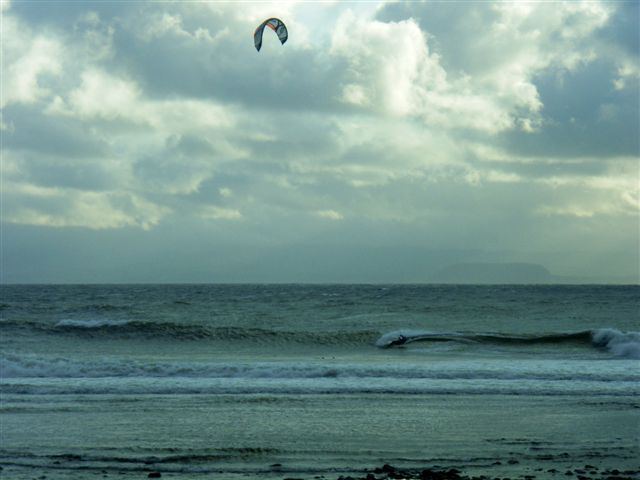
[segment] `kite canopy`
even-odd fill
[[[275,31],[282,45],[287,41],[288,37],[288,32],[286,27],[284,23],[280,20],[276,18],[269,18],[259,25],[255,31],[254,36],[254,41],[255,47],[259,52],[262,45],[262,41],[263,33],[265,26],[267,26]]]

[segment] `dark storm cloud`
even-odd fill
[[[115,55],[110,63],[116,66],[126,65],[129,72],[151,97],[178,96],[215,99],[227,103],[237,103],[252,109],[264,108],[275,111],[284,110],[327,110],[342,108],[336,100],[338,94],[335,83],[330,80],[337,70],[337,66],[317,50],[301,50],[293,44],[284,46],[285,50],[275,50],[276,45],[268,45],[276,51],[256,52],[251,41],[252,27],[246,23],[241,23],[200,6],[198,16],[177,4],[167,6],[162,15],[176,15],[181,19],[180,26],[155,33],[138,30],[137,25],[126,22],[121,23],[114,36]],[[148,7],[148,19],[161,23],[163,18],[156,8]]]
[[[215,147],[204,138],[185,136],[173,136],[168,138],[164,146],[157,152],[143,154],[140,158],[136,159],[132,167],[134,176],[139,179],[142,186],[152,192],[161,192],[167,189],[176,193],[189,193],[197,189],[200,182],[213,174],[213,168],[218,153]]]
[[[112,21],[140,8],[141,2],[114,2],[85,0],[81,2],[69,0],[44,2],[26,1],[15,1],[11,3],[10,10],[12,14],[38,29],[47,28],[53,28],[65,30],[71,30],[82,15],[88,12],[96,12],[105,20]]]
[[[516,154],[539,156],[555,156],[568,158],[590,156],[606,157],[613,156],[634,156],[640,154],[640,146],[639,142],[640,120],[637,107],[640,103],[640,90],[636,88],[616,90],[613,85],[615,67],[608,58],[594,62],[575,72],[552,72],[539,76],[535,82],[544,106],[542,113],[544,121],[540,129],[534,133],[513,131],[501,133],[500,139],[506,149]]]
[[[620,48],[625,52],[632,56],[636,57],[640,55],[640,24],[638,20],[640,17],[640,3],[635,1],[622,1],[616,3],[616,8],[609,23],[605,26],[596,34],[597,38],[606,43]]]
[[[118,184],[118,179],[113,177],[108,166],[104,164],[100,158],[84,158],[82,163],[71,161],[64,157],[50,156],[33,156],[26,154],[14,163],[20,171],[20,175],[9,177],[8,181],[18,180],[42,187],[59,188],[70,188],[83,190],[100,191],[114,189]]]
[[[607,21],[594,28],[591,41],[577,44],[577,51],[582,53],[583,59],[574,65],[570,59],[574,52],[566,51],[555,60],[532,74],[530,80],[537,90],[542,106],[540,123],[534,132],[513,129],[499,132],[498,144],[512,154],[519,155],[566,158],[592,156],[636,156],[640,152],[638,132],[640,128],[638,109],[640,102],[637,73],[629,81],[628,88],[617,89],[614,82],[620,76],[619,69],[626,63],[637,64],[640,39],[637,2],[605,3],[610,12]],[[448,73],[455,76],[461,74],[479,75],[503,65],[502,57],[508,59],[513,45],[505,45],[503,49],[496,49],[495,38],[490,39],[493,28],[504,23],[493,3],[448,2],[445,9],[439,2],[412,3],[400,2],[389,4],[379,11],[378,18],[384,21],[396,21],[409,18],[415,18],[428,33],[430,45],[441,55],[441,61]],[[545,51],[566,44],[566,30],[580,31],[582,18],[569,11],[561,30],[552,30],[547,33]],[[521,33],[537,28],[532,15],[521,23]],[[532,36],[527,44],[520,48],[531,48],[534,41]],[[542,14],[553,14],[550,9]],[[548,55],[547,51],[537,53]]]
[[[474,36],[477,41],[482,41],[482,35],[478,35],[478,27],[486,29],[499,17],[490,2],[449,1],[445,9],[440,2],[398,2],[388,3],[378,11],[376,18],[384,22],[415,19],[424,31],[428,32],[429,43],[441,57],[442,63],[448,73],[455,76],[460,74],[463,70],[470,73],[486,68],[494,64],[496,59],[488,58],[488,55],[497,55],[498,52],[485,52],[478,56],[476,48],[470,48],[469,43],[474,41]]]
[[[110,72],[127,72],[151,98],[184,97],[217,99],[224,102],[239,103],[250,108],[266,108],[274,110],[325,110],[346,108],[335,100],[340,92],[331,79],[341,68],[319,51],[296,49],[294,45],[286,45],[287,52],[275,51],[268,54],[256,52],[253,46],[251,25],[223,12],[217,12],[204,4],[182,5],[178,3],[149,4],[142,2],[54,2],[40,5],[30,2],[17,2],[10,11],[30,24],[80,39],[86,26],[83,22],[89,12],[97,14],[102,27],[107,25],[113,28],[113,55],[103,60],[103,64]],[[162,22],[169,16],[179,17],[180,24],[162,31]],[[158,25],[158,30],[153,30],[154,23]]]
[[[42,115],[42,105],[14,105],[6,106],[3,110],[3,121],[9,126],[3,133],[3,146],[9,150],[22,150],[36,152],[47,155],[69,157],[97,157],[104,156],[108,151],[108,147],[104,140],[96,137],[82,122],[74,119],[66,119],[54,116]]]

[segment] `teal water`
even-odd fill
[[[1,286],[0,461],[2,478],[145,478],[148,471],[159,471],[168,478],[315,478],[331,478],[388,463],[408,467],[452,466],[468,472],[515,476],[516,472],[552,478],[548,470],[588,464],[601,469],[639,469],[640,446],[640,336],[639,332],[640,291],[638,287],[559,286],[195,285],[129,286]]]

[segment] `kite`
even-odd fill
[[[273,30],[274,30],[282,45],[286,42],[288,38],[288,32],[286,27],[284,23],[280,20],[276,18],[269,18],[260,24],[255,31],[254,36],[254,40],[255,48],[260,51],[262,44],[263,31],[266,25]]]

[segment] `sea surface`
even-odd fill
[[[640,286],[280,285],[87,285],[35,286],[5,285],[0,288],[0,479],[146,478],[149,472],[161,472],[163,478],[196,479],[215,478],[282,479],[287,477],[332,479],[388,464],[405,468],[439,467],[498,476],[534,475],[538,478],[565,478],[565,469],[589,465],[594,470],[640,470]]]

